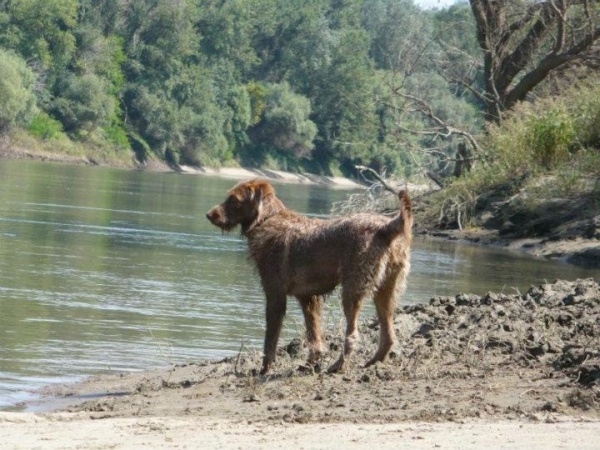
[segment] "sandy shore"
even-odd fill
[[[264,448],[349,449],[375,448],[380,449],[431,449],[436,448],[459,449],[597,449],[600,423],[567,420],[555,423],[538,423],[514,421],[480,421],[432,423],[420,422],[377,424],[252,424],[192,417],[113,418],[90,421],[89,415],[81,413],[58,413],[43,415],[12,413],[0,413],[0,441],[3,449],[116,449],[147,448],[260,449]]]
[[[259,177],[278,182],[328,186],[332,188],[349,189],[362,188],[361,184],[348,178],[342,177],[326,176],[307,173],[294,173],[277,170],[236,167],[223,167],[219,168],[207,167],[195,167],[183,165],[178,167],[176,171],[183,174],[195,174],[220,177],[235,180],[241,180]],[[137,168],[133,161],[124,163],[104,164],[93,161],[86,157],[80,156],[72,156],[59,153],[54,153],[38,149],[34,150],[17,146],[11,143],[9,138],[0,136],[0,159],[32,160],[77,165],[101,165],[117,167],[127,170],[133,170]],[[142,170],[157,172],[170,172],[174,170],[165,163],[153,158],[148,161]]]
[[[196,174],[210,176],[217,176],[223,178],[228,178],[234,180],[245,180],[258,177],[283,183],[288,183],[312,185],[320,185],[333,188],[346,189],[357,189],[365,187],[352,179],[341,177],[332,177],[306,173],[295,173],[266,169],[253,169],[237,167],[211,168],[205,167],[201,168],[197,168],[186,166],[181,166],[182,173],[189,174]]]

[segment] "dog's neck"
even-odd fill
[[[242,224],[241,231],[242,235],[248,237],[268,219],[273,216],[278,214],[286,210],[285,205],[273,194],[268,194],[259,201],[256,216],[251,221]]]

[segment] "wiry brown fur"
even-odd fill
[[[342,304],[347,323],[343,353],[338,360],[329,368],[330,372],[343,371],[358,335],[357,326],[358,313],[364,296],[373,295],[380,326],[379,348],[365,366],[384,361],[394,342],[393,315],[395,298],[398,292],[404,290],[410,263],[411,230],[413,221],[411,202],[406,191],[399,194],[400,205],[399,214],[393,218],[372,214],[357,214],[325,220],[305,217],[287,209],[275,195],[274,189],[267,181],[256,179],[237,184],[229,193],[226,200],[209,211],[206,216],[211,223],[227,232],[239,224],[242,233],[248,240],[250,256],[257,268],[266,297],[266,333],[264,345],[264,356],[261,373],[266,374],[275,359],[277,343],[286,309],[286,299],[288,295],[296,297],[300,303],[305,318],[306,334],[309,350],[308,364],[315,364],[324,350],[320,328],[323,295],[330,293],[341,283]]]

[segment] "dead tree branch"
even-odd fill
[[[390,185],[379,173],[371,168],[361,165],[356,165],[355,167],[361,174],[365,179],[364,172],[367,172],[377,180],[385,190],[397,195],[399,194],[399,190]]]

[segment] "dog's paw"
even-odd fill
[[[305,374],[316,374],[320,373],[322,369],[320,364],[318,363],[314,364],[310,364],[306,363],[308,364],[303,364],[299,366],[298,365],[297,371],[298,373]]]
[[[327,371],[328,374],[341,373],[345,371],[347,364],[346,365],[346,361],[343,357],[339,359],[336,362],[330,366]]]

